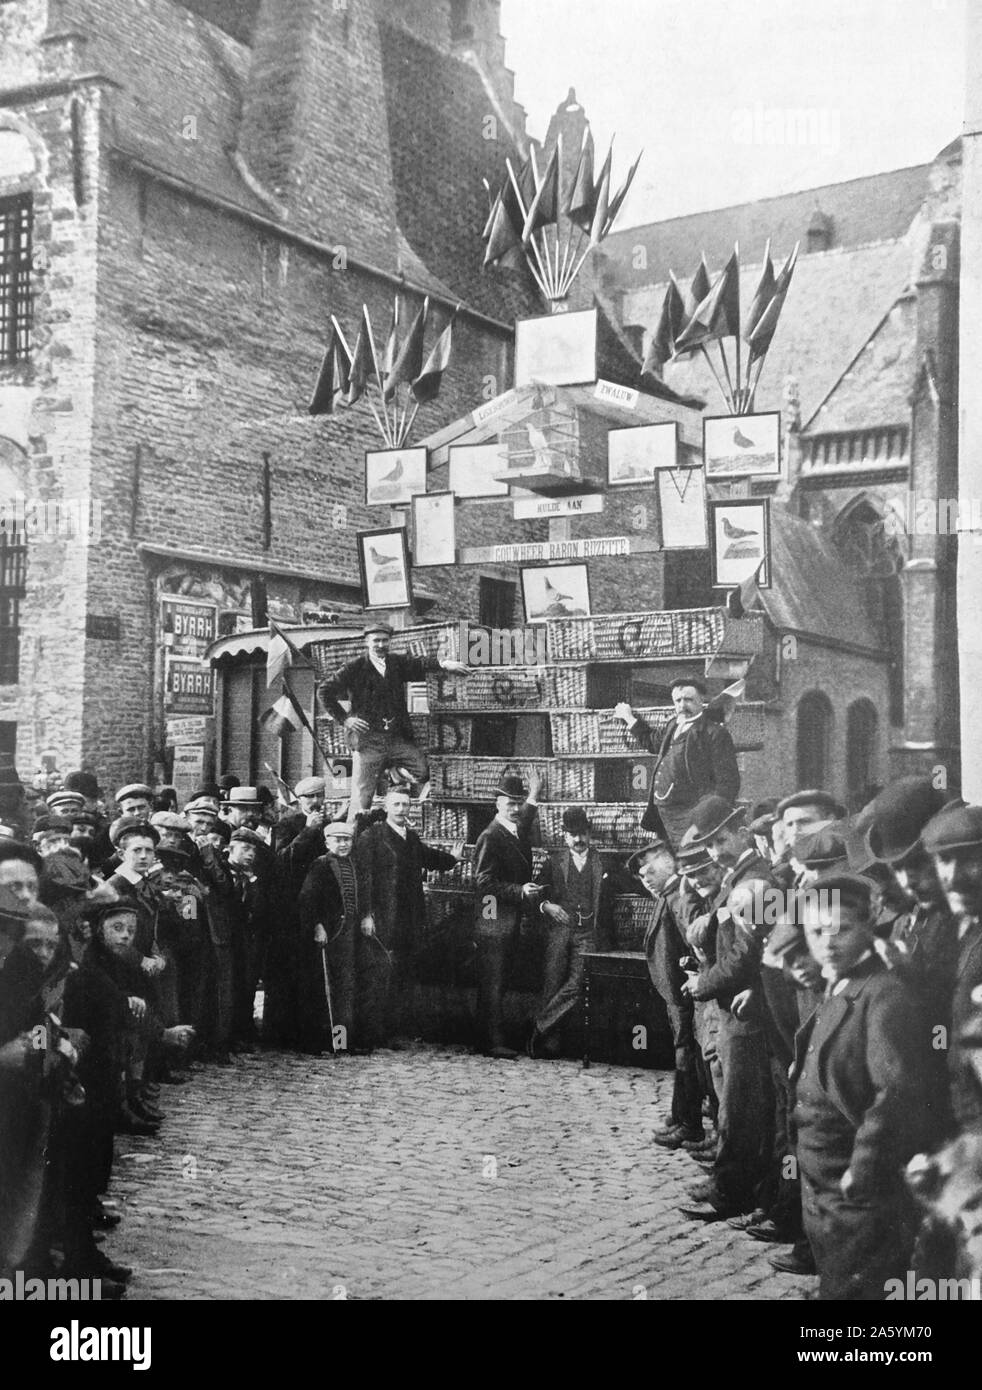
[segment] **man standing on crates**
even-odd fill
[[[676,849],[690,822],[692,809],[704,796],[715,795],[732,804],[739,795],[740,776],[731,735],[706,707],[706,687],[700,679],[684,677],[673,681],[670,691],[675,713],[656,748],[652,731],[624,701],[615,706],[615,716],[623,720],[642,747],[655,754],[655,763],[650,775],[648,804],[641,822],[642,828],[660,834]]]
[[[426,796],[428,769],[425,753],[415,743],[405,695],[405,683],[424,680],[428,671],[439,669],[467,677],[470,667],[456,660],[420,658],[388,651],[394,628],[381,621],[364,627],[366,653],[350,662],[320,686],[320,699],[326,711],[344,727],[348,747],[352,755],[352,791],[347,818],[352,823],[358,813],[370,807],[380,773],[391,767],[403,768],[423,787],[419,795]],[[340,703],[341,698],[350,700],[350,713]]]

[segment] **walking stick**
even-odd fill
[[[327,961],[327,948],[326,944],[321,947],[321,957],[326,1005],[327,1009],[330,1033],[331,1054],[336,1056],[336,1049],[334,1037],[334,1028],[333,1011]]]

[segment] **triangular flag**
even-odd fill
[[[774,294],[748,337],[751,363],[765,356],[770,346],[790,284],[798,254],[799,245],[797,242],[777,278]]]
[[[739,312],[739,256],[736,247],[729,260],[709,293],[697,307],[677,342],[675,351],[682,353],[719,338],[738,335],[740,331]]]
[[[559,175],[558,144],[552,151],[537,191],[528,209],[523,228],[522,240],[525,244],[539,227],[553,224],[557,221],[558,207]]]
[[[395,394],[399,385],[411,382],[418,377],[422,369],[425,327],[429,304],[429,300],[427,296],[416,315],[392,365],[384,379],[383,399],[388,403]]]
[[[675,356],[681,356],[678,343],[697,309],[711,290],[710,277],[704,254],[696,271],[683,295],[683,310],[682,321],[675,336]]]
[[[609,206],[612,151],[612,146],[606,157],[595,191],[594,200],[594,215],[590,230],[590,244],[594,246],[600,243],[603,238],[607,222]]]
[[[398,351],[399,305],[399,298],[397,293],[394,298],[392,320],[389,334],[384,351],[381,366],[383,383],[391,374]]]
[[[745,323],[744,337],[749,341],[750,336],[775,293],[776,281],[770,251],[770,239],[767,240],[760,277]]]
[[[570,221],[587,233],[591,229],[595,211],[594,180],[594,143],[591,130],[587,129],[564,212]]]
[[[674,275],[670,275],[670,279],[663,303],[659,320],[648,347],[640,374],[649,374],[661,377],[665,363],[674,355],[676,334],[681,332],[684,316],[684,303]]]
[[[505,160],[509,172],[503,184],[490,216],[487,238],[488,244],[483,267],[499,260],[511,249],[521,244],[523,227],[529,205],[535,196],[536,188],[534,173],[530,157],[524,161],[518,173],[514,175],[521,197],[515,192],[510,161]]]
[[[364,394],[372,369],[372,349],[369,326],[363,309],[363,314],[352,355],[347,389],[343,398],[345,405],[353,405]]]
[[[331,317],[331,333],[311,400],[308,406],[308,413],[313,416],[331,414],[339,400],[347,390],[350,381],[351,355],[336,319]]]
[[[302,722],[297,713],[289,696],[283,695],[276,701],[274,705],[261,716],[260,724],[276,737],[282,737],[290,730],[298,730],[302,728]],[[290,803],[283,801],[285,805]]]
[[[457,310],[454,313],[435,343],[421,372],[411,384],[411,391],[415,400],[420,403],[431,401],[437,397],[442,383],[442,377],[449,364],[452,348],[452,329]]]
[[[608,234],[617,216],[635,177],[644,150],[642,150],[629,171],[624,183],[611,200],[609,204],[604,235]]]
[[[274,620],[269,619],[269,642],[267,654],[267,688],[273,685],[278,678],[294,665],[305,667],[309,665],[306,657]]]

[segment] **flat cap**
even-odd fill
[[[781,818],[785,811],[794,807],[810,805],[815,805],[828,812],[829,819],[844,819],[847,813],[846,808],[829,793],[820,789],[805,789],[796,792],[778,802],[775,813]]]
[[[267,848],[266,842],[254,831],[246,827],[240,827],[233,831],[230,837],[230,842],[237,842],[251,844],[257,847],[263,848]]]
[[[128,784],[117,791],[115,795],[115,800],[118,805],[125,799],[132,797],[141,797],[149,800],[152,802],[154,794],[152,788],[145,784],[136,783],[132,784]]]
[[[62,850],[47,856],[43,862],[39,880],[42,894],[47,898],[60,899],[77,895],[84,895],[89,889],[91,882],[90,870],[83,860],[73,851]]]
[[[66,813],[72,809],[84,809],[85,797],[79,790],[61,789],[52,793],[46,798],[45,803],[51,811]]]
[[[823,872],[837,866],[845,870],[848,866],[848,848],[846,838],[830,825],[803,837],[794,847],[794,857],[808,869]]]
[[[926,851],[933,854],[942,854],[955,849],[982,846],[982,806],[951,805],[945,808],[932,818],[924,827],[921,838]]]
[[[310,796],[326,793],[326,783],[324,778],[319,776],[313,776],[302,780],[296,784],[294,791],[297,796]]]
[[[808,903],[810,893],[816,891],[823,893],[836,893],[841,904],[846,904],[859,902],[868,907],[878,886],[871,878],[846,870],[832,868],[821,873],[800,895],[802,908]]]
[[[109,838],[114,847],[118,847],[124,837],[134,833],[138,833],[152,840],[155,845],[159,843],[159,832],[153,825],[137,816],[120,816],[111,825],[109,829]]]
[[[323,833],[325,837],[332,836],[346,836],[350,838],[354,838],[354,829],[352,825],[345,821],[333,821],[324,827]]]
[[[154,826],[159,830],[169,830],[187,833],[190,829],[190,824],[184,815],[171,811],[159,811],[150,816],[150,824]]]
[[[218,798],[202,793],[186,803],[184,809],[185,816],[189,812],[202,813],[208,813],[217,818],[220,804]]]
[[[47,834],[56,835],[69,835],[72,827],[72,821],[66,816],[56,815],[40,816],[35,823],[32,833],[33,838],[40,838]]]
[[[361,636],[366,637],[374,633],[381,633],[392,636],[394,632],[393,626],[383,621],[378,621],[364,625]]]

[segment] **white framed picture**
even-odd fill
[[[396,450],[370,451],[366,453],[365,462],[366,505],[375,506],[409,504],[414,494],[426,492],[427,451],[425,447]]]
[[[770,499],[744,499],[731,501],[713,501],[709,503],[710,533],[713,579],[713,586],[719,588],[738,588],[759,570],[757,581],[759,588],[770,587]]]
[[[551,618],[564,617],[582,617],[591,615],[587,564],[545,566],[522,568],[521,576],[526,623],[541,623]]]
[[[444,491],[413,496],[413,563],[415,567],[454,565],[456,558],[455,513],[455,497],[453,491]]]
[[[661,528],[661,542],[663,550],[708,548],[705,475],[702,469],[678,469],[659,472],[657,480]]]
[[[497,442],[483,444],[451,446],[449,450],[449,490],[459,498],[509,497],[509,483],[496,481],[495,474],[501,474],[507,471],[508,465],[507,447]]]
[[[678,428],[676,420],[654,424],[609,430],[608,435],[608,484],[612,486],[636,484],[650,481],[659,470],[676,468],[678,464],[677,432]]]
[[[703,421],[703,445],[706,474],[708,479],[756,476],[780,477],[780,414],[776,412],[748,415],[706,417]]]
[[[357,533],[357,542],[365,609],[411,607],[412,596],[406,531],[404,527],[391,527]]]
[[[597,310],[591,309],[520,320],[516,323],[515,372],[515,386],[519,387],[533,381],[556,385],[591,383],[597,379]]]

